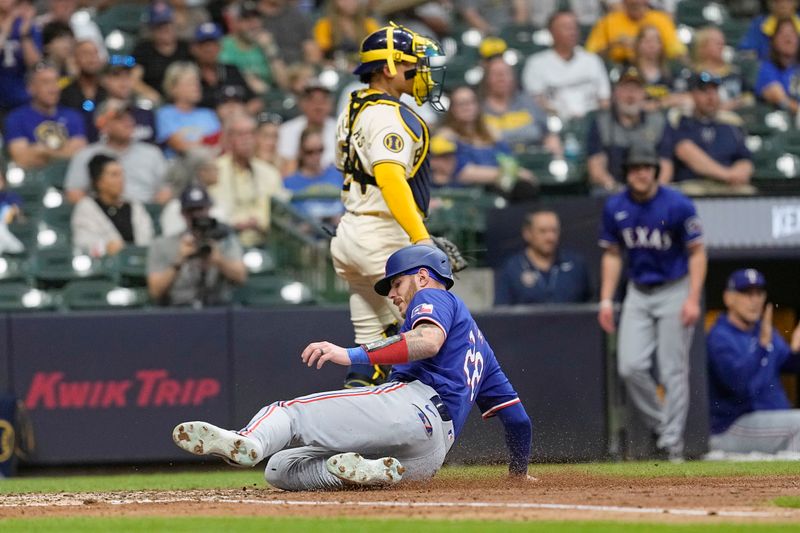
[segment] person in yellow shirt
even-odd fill
[[[585,44],[585,49],[590,52],[596,53],[616,63],[632,62],[635,56],[634,44],[636,37],[643,26],[652,26],[658,29],[664,46],[665,55],[669,60],[685,56],[687,52],[685,45],[680,41],[674,24],[669,15],[661,11],[650,9],[647,0],[623,0],[622,9],[608,14],[597,22],[593,28]]]
[[[226,153],[216,160],[219,176],[218,182],[209,188],[209,192],[219,210],[220,219],[234,228],[242,245],[246,247],[258,246],[264,243],[270,224],[270,203],[273,196],[286,200],[291,196],[284,187],[279,172],[274,166],[255,158],[255,144],[256,122],[250,115],[234,115],[224,124],[223,137]]]
[[[379,29],[379,23],[366,15],[366,6],[358,0],[329,0],[326,14],[318,20],[313,29],[313,38],[327,59],[333,59],[338,51],[353,60],[357,60],[360,42],[367,36]]]

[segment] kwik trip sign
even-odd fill
[[[70,376],[64,371],[40,371],[35,373],[25,396],[25,404],[28,409],[58,410],[63,409],[109,409],[134,407],[143,408],[186,406],[200,406],[220,395],[221,385],[219,380],[211,377],[178,379],[171,377],[166,369],[144,369],[135,372],[131,377],[124,379],[81,380]]]
[[[800,246],[800,197],[778,197],[774,198],[745,198],[695,199],[698,212],[703,222],[706,243],[709,248],[727,249],[734,248],[776,248]]]

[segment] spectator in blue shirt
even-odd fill
[[[333,164],[323,168],[321,164],[322,154],[324,150],[324,144],[320,129],[308,128],[301,133],[300,142],[299,167],[297,172],[288,176],[284,180],[284,187],[295,195],[302,194],[311,196],[319,194],[319,198],[299,199],[293,199],[291,204],[304,214],[319,221],[337,225],[339,217],[344,213],[344,207],[339,197],[343,182],[343,175]]]
[[[495,282],[495,305],[505,305],[547,303],[565,303],[586,302],[591,298],[592,292],[585,260],[578,254],[560,248],[560,221],[557,214],[550,210],[539,210],[526,215],[521,235],[526,243],[525,248],[508,259],[497,274]]]
[[[15,192],[6,190],[5,176],[0,171],[0,254],[9,253],[20,253],[24,251],[24,246],[17,237],[12,234],[8,228],[9,224],[19,217],[22,200]]]
[[[719,78],[706,72],[693,74],[690,84],[694,107],[694,115],[681,117],[673,135],[675,163],[675,172],[674,181],[681,182],[680,188],[686,193],[694,195],[713,194],[751,194],[755,189],[749,184],[754,169],[751,159],[751,154],[745,144],[745,134],[739,126],[728,121],[725,115],[720,114]]]
[[[164,75],[164,89],[167,96],[173,103],[160,107],[156,113],[157,143],[166,147],[165,154],[169,157],[184,153],[189,149],[202,145],[205,139],[218,134],[221,128],[220,122],[216,114],[211,109],[196,107],[202,97],[202,93],[198,67],[192,63],[179,61],[171,64]]]
[[[754,269],[736,270],[729,278],[723,299],[728,312],[721,315],[708,333],[707,343],[710,405],[710,450],[739,453],[761,452],[774,453],[783,451],[800,452],[800,409],[792,409],[780,380],[780,372],[785,369],[797,372],[800,365],[800,325],[793,330],[789,346],[774,329],[772,323],[772,305],[767,303],[766,282],[762,273]]]
[[[3,2],[0,6],[0,33],[5,38],[1,41],[3,53],[0,63],[0,119],[11,110],[29,101],[31,97],[26,90],[25,74],[27,70],[41,60],[43,43],[40,29],[33,23],[36,12],[31,2],[19,2],[15,0]]]
[[[756,17],[752,22],[747,32],[739,44],[738,49],[755,52],[757,57],[762,60],[768,59],[770,51],[770,40],[774,35],[777,29],[777,24],[780,19],[790,19],[800,33],[800,19],[797,15],[798,4],[796,0],[769,0],[769,14]]]
[[[39,63],[28,73],[28,89],[32,98],[30,103],[22,105],[11,112],[6,119],[5,130],[5,138],[11,158],[19,166],[27,169],[45,166],[56,160],[71,158],[75,153],[86,145],[86,141],[83,117],[77,111],[59,106],[60,90],[58,84],[58,72],[53,66],[45,63]]]
[[[800,72],[798,68],[798,50],[800,43],[800,38],[794,23],[789,19],[784,19],[779,22],[771,41],[769,57],[762,62],[757,77],[755,90],[757,95],[765,101],[790,112],[795,115],[800,107],[797,102],[800,98]]]

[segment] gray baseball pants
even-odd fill
[[[341,489],[344,483],[326,470],[326,460],[337,453],[356,452],[370,459],[388,456],[398,459],[406,470],[403,476],[404,480],[423,480],[431,478],[441,467],[454,440],[453,423],[437,409],[438,395],[434,389],[418,381],[403,383],[394,381],[375,387],[365,387],[319,393],[269,405],[261,409],[239,433],[255,438],[261,443],[265,457],[270,457],[266,465],[265,478],[270,485],[287,491]]]
[[[689,407],[689,350],[694,326],[684,327],[681,322],[681,309],[688,295],[689,284],[688,276],[650,290],[640,289],[633,282],[629,283],[621,314],[618,343],[618,372],[625,382],[629,397],[650,430],[655,431],[659,435],[657,447],[682,454],[684,446],[684,431]],[[665,390],[663,404],[657,394],[657,384],[651,372],[654,352],[657,364],[659,380]]]
[[[759,452],[773,454],[783,451],[794,452],[800,452],[800,409],[757,411],[740,416],[725,432],[715,435],[711,435],[709,439],[709,446],[711,450],[718,450],[735,453],[742,453]]]

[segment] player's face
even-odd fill
[[[631,191],[635,196],[642,197],[648,197],[652,195],[657,187],[656,170],[654,167],[647,165],[637,165],[629,167],[627,174],[627,182]]]
[[[751,325],[756,323],[761,317],[766,300],[766,291],[759,288],[751,288],[744,291],[726,291],[724,294],[725,305],[731,313],[744,322]]]
[[[408,305],[417,291],[416,281],[416,275],[401,275],[394,278],[391,283],[391,288],[388,296],[400,312],[403,317],[405,315]]]

